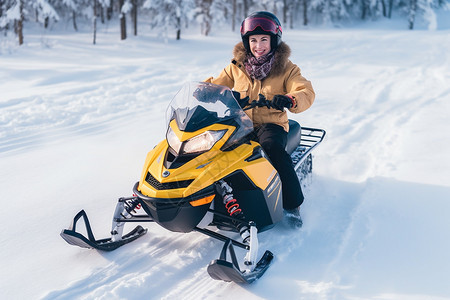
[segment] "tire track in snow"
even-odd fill
[[[112,262],[87,277],[74,283],[62,290],[50,292],[44,299],[65,299],[69,298],[90,299],[96,298],[103,299],[150,299],[146,295],[157,298],[163,297],[179,281],[174,279],[188,277],[193,273],[200,266],[206,273],[206,260],[210,261],[208,257],[203,257],[202,250],[209,254],[212,245],[203,236],[197,233],[180,234],[167,232],[163,229],[151,226],[148,233],[135,244],[130,244],[112,253],[107,253],[103,256]],[[157,288],[157,294],[154,293]]]
[[[343,230],[340,235],[335,238],[339,241],[336,253],[329,263],[325,271],[326,277],[333,278],[333,281],[340,282],[341,271],[340,266],[345,264],[345,263],[349,258],[356,259],[358,253],[364,244],[364,241],[370,237],[370,220],[366,214],[365,216],[367,203],[364,200],[364,195],[367,191],[366,187],[359,196],[359,200],[355,202],[355,206],[348,213],[348,223],[342,228]],[[354,244],[352,240],[356,235],[359,238],[364,237],[359,242],[359,247],[355,249],[353,248]]]
[[[431,106],[449,95],[450,91],[448,87],[443,88],[444,82],[440,79],[443,75],[435,69],[425,69],[418,67],[411,69],[393,67],[387,68],[383,67],[374,72],[369,78],[353,83],[355,91],[364,91],[364,94],[353,95],[354,100],[349,102],[348,106],[341,108],[335,116],[327,138],[328,142],[324,144],[331,161],[331,167],[341,178],[361,181],[371,177],[391,171],[395,168],[392,154],[396,154],[403,141],[402,136],[409,134],[408,128],[417,121],[415,117],[417,112]],[[430,91],[426,88],[434,85],[436,88]],[[392,100],[396,105],[389,104]],[[355,67],[358,73],[359,68]]]
[[[75,134],[84,134],[87,130],[91,133],[117,122],[125,122],[127,118],[141,117],[151,112],[159,116],[164,114],[167,105],[185,81],[202,81],[206,66],[196,67],[178,52],[178,45],[159,45],[161,49],[154,49],[155,53],[151,56],[146,53],[137,52],[131,60],[117,57],[120,53],[115,52],[108,56],[102,56],[100,60],[95,48],[78,52],[78,48],[65,49],[64,57],[59,57],[52,52],[43,52],[38,56],[31,56],[23,65],[30,69],[24,79],[22,70],[16,79],[15,73],[19,74],[15,63],[5,64],[4,74],[8,74],[6,84],[20,86],[17,92],[3,96],[0,102],[1,111],[0,122],[2,129],[0,136],[0,153],[32,147],[41,143]],[[67,62],[66,54],[74,59]],[[41,62],[53,61],[50,65]],[[48,55],[55,55],[51,60]]]

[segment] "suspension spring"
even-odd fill
[[[224,196],[225,207],[230,216],[237,215],[238,215],[243,211],[239,208],[239,204],[232,194],[228,194]]]
[[[227,211],[230,216],[237,216],[241,214],[242,214],[242,210],[239,208],[239,204],[233,195],[233,190],[225,181],[221,180],[219,183],[221,188],[221,193],[223,198],[223,202]]]

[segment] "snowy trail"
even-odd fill
[[[327,129],[326,140],[315,152],[313,180],[305,191],[306,201],[303,207],[304,228],[295,232],[281,224],[260,235],[260,252],[271,250],[275,255],[274,263],[263,277],[250,287],[211,280],[206,271],[207,264],[218,256],[222,245],[197,233],[181,234],[168,232],[150,223],[147,236],[110,254],[69,247],[58,235],[79,209],[87,209],[97,239],[108,235],[116,198],[130,195],[132,185],[138,180],[146,153],[165,135],[165,107],[183,82],[202,79],[217,74],[229,62],[232,46],[237,40],[234,34],[204,38],[192,35],[181,41],[164,43],[152,37],[141,37],[117,44],[116,36],[106,37],[110,46],[85,44],[90,35],[69,37],[47,36],[44,47],[39,34],[17,53],[1,56],[0,87],[2,94],[0,101],[0,195],[7,207],[0,220],[2,226],[9,229],[0,238],[1,273],[0,288],[8,299],[283,299],[450,299],[450,290],[442,278],[450,278],[450,243],[448,237],[450,200],[450,129],[447,121],[450,108],[450,36],[448,31],[416,32],[373,30],[307,30],[286,32],[285,39],[293,50],[292,59],[301,66],[303,74],[312,81],[317,93],[316,103],[305,113],[291,116],[303,125]]]
[[[60,138],[65,134],[64,130],[83,131],[94,131],[105,123],[121,121],[126,118],[135,118],[150,110],[163,117],[168,103],[183,82],[194,80],[202,81],[209,73],[203,64],[196,65],[202,54],[188,52],[189,57],[179,55],[178,48],[191,47],[195,49],[204,48],[209,41],[200,41],[200,46],[195,44],[195,39],[172,45],[159,42],[152,44],[151,50],[147,53],[144,48],[120,44],[116,50],[103,47],[88,47],[84,44],[67,46],[57,44],[34,55],[32,49],[25,49],[19,65],[15,59],[2,63],[2,73],[0,73],[0,90],[4,91],[0,105],[2,112],[0,119],[2,126],[0,148],[0,153],[34,145],[36,141],[43,138],[42,133],[51,138]],[[180,65],[190,72],[178,72]],[[124,58],[122,52],[126,49],[128,56]],[[71,54],[77,54],[75,59],[71,58]]]
[[[450,62],[447,54],[450,46],[449,36],[443,33],[426,40],[419,32],[416,38],[402,36],[400,33],[388,34],[381,33],[355,38],[355,43],[346,44],[345,51],[330,51],[331,59],[321,68],[311,70],[315,76],[320,76],[321,80],[315,86],[317,92],[322,98],[314,104],[320,107],[299,117],[312,116],[307,120],[321,120],[328,133],[328,142],[324,143],[322,152],[329,156],[328,168],[342,180],[362,181],[374,176],[394,176],[399,179],[436,184],[448,185],[450,161],[446,158],[446,148],[434,146],[445,144],[444,140],[450,139],[450,133],[442,125],[450,110],[450,88],[447,81],[450,76]],[[438,168],[432,161],[443,164],[448,168]],[[434,155],[440,159],[429,159],[431,147]],[[335,40],[330,36],[326,36],[328,44]],[[411,49],[423,49],[420,51],[411,51]],[[427,160],[430,165],[422,164]],[[342,32],[342,37],[349,34]],[[352,160],[344,159],[352,156]],[[376,43],[372,42],[381,39]]]

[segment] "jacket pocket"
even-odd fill
[[[233,89],[238,92],[241,93],[241,98],[247,96],[248,96],[249,88],[248,84],[244,83],[238,81],[237,83],[236,81]]]
[[[271,85],[266,85],[262,87],[261,92],[261,93],[265,95],[267,100],[272,100],[275,95],[282,95],[286,94],[284,90],[280,87]]]

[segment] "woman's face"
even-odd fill
[[[271,37],[270,35],[266,35],[260,34],[262,35],[251,35],[249,38],[249,43],[250,49],[252,53],[255,57],[260,57],[264,55],[269,53],[271,49],[270,42]]]

